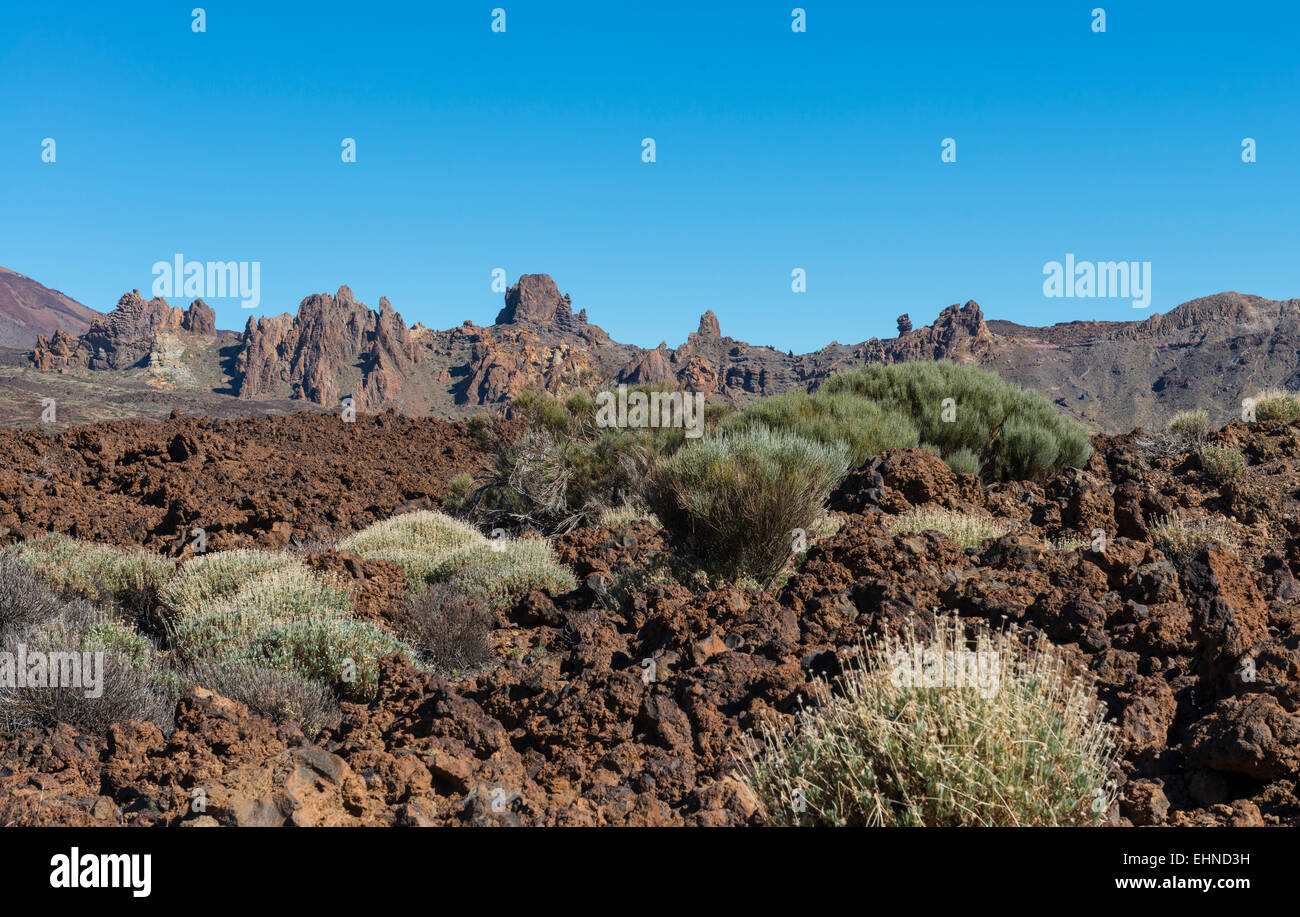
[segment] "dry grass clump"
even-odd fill
[[[484,540],[484,536],[475,528],[467,523],[436,511],[419,511],[398,515],[374,524],[340,542],[337,550],[350,552],[367,559],[390,559],[386,555],[411,553],[425,556],[438,554],[468,544],[475,544]]]
[[[1239,450],[1224,446],[1210,445],[1202,448],[1199,454],[1202,470],[1216,482],[1223,483],[1238,479],[1244,475],[1248,464]]]
[[[618,528],[641,522],[648,522],[655,528],[660,528],[661,524],[658,518],[649,511],[630,504],[624,504],[617,507],[603,509],[597,519],[597,524],[603,527]]]
[[[351,618],[351,596],[343,586],[312,572],[294,558],[247,552],[224,563],[215,560],[219,555],[204,559],[193,573],[191,583],[168,594],[181,610],[172,625],[171,640],[181,661],[191,668],[211,660],[290,673],[329,687],[351,699],[368,700],[377,685],[378,659],[395,651],[415,660],[415,650],[370,623]],[[231,591],[241,569],[261,571]]]
[[[1300,419],[1300,394],[1288,392],[1283,390],[1274,389],[1264,391],[1252,398],[1256,422],[1275,422],[1292,423]]]
[[[1237,552],[1239,548],[1231,529],[1225,522],[1211,518],[1189,519],[1177,515],[1161,517],[1153,521],[1150,529],[1153,542],[1169,559],[1184,562],[1192,559],[1208,546],[1216,544],[1230,551]]]
[[[55,532],[9,546],[4,553],[29,567],[31,571],[59,591],[97,602],[113,600],[131,600],[138,594],[153,595],[175,571],[175,561],[170,558],[136,549],[129,549],[85,542]]]
[[[570,591],[578,585],[571,572],[555,560],[548,541],[535,538],[488,538],[468,524],[436,512],[426,511],[398,516],[370,527],[344,541],[339,547],[367,559],[385,560],[401,565],[415,592],[430,583],[449,582],[471,597],[497,605],[503,604],[513,595],[535,588],[558,594]]]
[[[939,531],[964,548],[979,547],[986,539],[1002,537],[1010,531],[1009,524],[990,515],[979,513],[965,513],[932,506],[922,506],[893,518],[886,524],[892,533],[916,533],[930,531]]]
[[[1009,633],[982,630],[970,641],[959,618],[941,620],[934,643],[924,645],[912,634],[867,641],[851,669],[833,685],[815,682],[811,707],[801,712],[791,730],[776,730],[768,722],[759,730],[764,749],[750,760],[743,776],[760,803],[760,818],[779,825],[914,826],[1035,826],[1094,825],[1106,820],[1115,800],[1109,779],[1117,753],[1112,732],[1090,681],[1073,673],[1062,651],[1041,638],[1027,647]],[[984,674],[963,681],[962,672]]]
[[[1194,444],[1203,442],[1210,428],[1210,422],[1208,413],[1202,410],[1191,410],[1177,412],[1168,422],[1166,428],[1169,433],[1182,439],[1185,443]]]

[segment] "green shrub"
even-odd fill
[[[982,463],[978,455],[964,447],[945,457],[945,461],[954,473],[963,474],[979,475],[982,467]]]
[[[1300,419],[1300,395],[1278,390],[1270,390],[1261,393],[1254,399],[1255,421],[1260,422],[1275,422],[1292,423]]]
[[[174,613],[181,616],[199,611],[207,605],[230,598],[250,583],[270,573],[285,570],[296,570],[301,575],[307,574],[306,568],[299,559],[287,554],[253,550],[238,549],[199,555],[184,563],[177,574],[160,590],[160,600]]]
[[[604,510],[620,505],[641,505],[649,467],[658,456],[671,454],[686,442],[685,431],[679,427],[632,429],[599,426],[596,400],[586,393],[574,393],[563,400],[547,393],[527,390],[512,401],[511,414],[523,421],[523,431],[509,440],[503,439],[496,455],[494,473],[466,500],[455,500],[447,505],[487,527],[503,527],[509,530],[536,528],[548,533],[564,532],[595,521]],[[638,392],[651,396],[674,391],[665,386],[628,386],[629,397]],[[705,427],[719,416],[719,410],[706,405]]]
[[[933,448],[940,456],[954,456],[966,450],[978,457],[984,479],[994,481],[1040,478],[1063,467],[1083,465],[1092,451],[1087,431],[1058,413],[1048,400],[1037,393],[1008,384],[991,371],[947,362],[918,361],[888,365],[875,364],[832,376],[809,398],[816,401],[849,395],[876,404],[883,413],[898,417],[896,431],[905,421],[917,430],[919,444]],[[795,431],[825,442],[827,433],[814,424],[807,434],[797,425]],[[828,413],[821,407],[818,416]]]
[[[1244,474],[1247,466],[1246,460],[1239,450],[1227,447],[1213,445],[1202,448],[1200,452],[1200,464],[1205,473],[1215,480],[1221,483],[1238,479]]]
[[[8,547],[6,554],[26,565],[38,576],[60,591],[98,602],[113,600],[132,600],[141,593],[152,597],[174,571],[176,563],[170,558],[136,549],[121,548],[81,541],[61,534],[51,533]]]
[[[772,582],[792,556],[794,529],[810,530],[819,520],[827,495],[847,470],[849,459],[845,445],[816,443],[795,434],[758,427],[705,437],[657,463],[650,497],[656,514],[670,535],[702,562],[730,578],[748,575],[763,583]]]
[[[373,699],[377,685],[379,659],[391,653],[400,653],[414,664],[418,664],[416,653],[408,645],[386,633],[373,623],[334,616],[312,616],[269,623],[255,630],[246,645],[230,655],[231,661],[296,673],[302,677],[333,687],[341,696],[356,700]]]
[[[485,538],[477,529],[467,523],[435,511],[418,511],[399,515],[380,521],[345,539],[339,545],[338,550],[350,552],[367,559],[388,559],[392,556],[408,552],[423,555],[437,554],[463,545],[479,543]]]
[[[541,539],[487,538],[471,526],[436,512],[405,514],[376,524],[345,541],[341,547],[367,559],[387,560],[402,566],[409,583],[416,591],[428,583],[451,582],[470,596],[500,606],[513,595],[536,588],[558,595],[576,588],[576,581],[569,570],[556,562],[549,544]]]
[[[198,610],[185,613],[173,625],[173,643],[184,658],[191,659],[237,651],[251,642],[260,631],[298,618],[347,617],[351,602],[346,589],[317,577],[300,565],[278,569],[272,569],[249,581],[223,600],[200,604]]]
[[[761,426],[772,430],[792,433],[824,444],[845,443],[854,467],[864,464],[875,455],[893,448],[916,447],[920,442],[917,428],[908,417],[879,404],[850,393],[834,394],[825,391],[812,394],[801,390],[760,399],[740,413],[731,415],[721,425],[721,430],[734,432]]]
[[[811,707],[798,714],[793,730],[777,730],[767,721],[759,731],[765,749],[751,760],[745,776],[759,801],[762,818],[772,824],[875,826],[1032,826],[1093,825],[1104,821],[1114,802],[1110,776],[1116,754],[1113,738],[1091,684],[1072,675],[1066,655],[1043,639],[1026,648],[1007,633],[978,631],[972,648],[959,618],[940,622],[936,642],[925,645],[913,635],[869,641],[834,690],[824,682],[814,682]],[[958,666],[928,663],[971,651],[985,666],[986,679],[957,679]],[[918,660],[927,674],[943,672],[944,678],[913,678]]]
[[[1003,537],[1009,530],[1010,525],[987,514],[964,513],[931,506],[923,506],[889,520],[886,525],[892,533],[906,532],[911,533],[930,531],[941,532],[963,548],[978,547],[987,539]]]

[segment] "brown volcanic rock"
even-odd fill
[[[532,322],[542,324],[550,324],[571,313],[569,296],[561,294],[553,279],[548,274],[525,274],[506,292],[505,305],[496,317],[495,324],[510,324],[520,322]]]
[[[215,318],[215,311],[201,299],[196,299],[185,312],[182,322],[183,329],[193,334],[212,336],[216,335]]]
[[[142,544],[171,554],[189,550],[185,534],[195,526],[205,528],[212,550],[244,546],[284,547],[292,539],[309,541],[352,530],[405,509],[436,507],[446,492],[446,482],[459,471],[479,472],[486,460],[477,441],[460,424],[390,415],[359,414],[352,424],[335,415],[311,412],[282,417],[235,420],[174,419],[158,423],[124,421],[73,429],[50,438],[38,430],[1,430],[0,451],[8,459],[0,474],[0,542],[54,530],[97,541]]]
[[[343,396],[351,396],[358,410],[375,410],[402,402],[405,383],[421,362],[420,351],[411,343],[411,333],[386,298],[380,298],[380,308],[374,312],[355,300],[349,287],[343,285],[334,296],[319,293],[303,300],[296,314],[249,319],[241,339],[241,349],[235,361],[236,372],[240,374],[239,397],[252,400],[282,394],[330,407],[338,405]],[[409,404],[412,413],[425,413],[428,404]]]
[[[667,354],[666,341],[654,350],[643,352],[638,359],[619,374],[618,381],[622,383],[635,384],[648,384],[661,383],[674,378]]]
[[[845,485],[839,531],[815,543],[779,591],[690,588],[652,576],[671,546],[652,523],[578,529],[554,540],[557,554],[585,585],[565,596],[532,591],[501,611],[493,634],[502,658],[487,672],[452,682],[418,670],[395,656],[383,661],[377,698],[367,705],[344,704],[342,722],[313,741],[259,720],[232,702],[195,689],[181,701],[170,734],[150,724],[119,724],[101,744],[65,728],[1,739],[0,815],[6,822],[483,825],[741,825],[761,816],[737,777],[759,723],[790,726],[816,677],[834,677],[865,635],[912,625],[924,636],[941,610],[1051,638],[1094,677],[1120,744],[1120,812],[1133,824],[1300,824],[1300,703],[1295,639],[1300,622],[1300,525],[1278,518],[1247,522],[1222,516],[1220,487],[1189,468],[1190,455],[1136,458],[1130,437],[1098,437],[1090,466],[1047,481],[983,485],[953,473],[924,450],[894,450]],[[420,439],[411,421],[384,415],[354,451],[308,460],[341,436],[335,418],[314,414],[277,430],[285,449],[271,454],[258,439],[240,440],[236,449],[260,469],[291,469],[267,481],[251,506],[268,508],[290,501],[308,482],[343,505],[349,489],[368,487],[348,515],[349,527],[369,521],[370,507],[426,478],[445,480],[454,466],[425,467],[437,449],[410,449],[381,468],[357,461],[361,449],[377,456]],[[20,506],[47,500],[65,515],[39,520],[57,530],[73,513],[111,518],[155,449],[137,459],[128,439],[102,425],[55,444],[84,461]],[[1176,567],[1154,543],[1109,535],[1104,552],[1053,542],[1117,515],[1099,503],[1121,501],[1120,480],[1139,485],[1138,514],[1158,512],[1161,499],[1230,524],[1240,552],[1211,547]],[[1290,515],[1299,509],[1293,486],[1300,431],[1280,425],[1232,426],[1211,436],[1251,457],[1248,471]],[[940,533],[890,534],[888,516],[917,505],[987,508],[1014,524],[1014,532],[966,551]],[[393,568],[326,551],[310,561],[364,589],[366,619],[397,628],[401,586]],[[223,477],[206,458],[222,448],[214,432],[180,423],[148,438],[179,484]],[[26,470],[39,467],[36,439],[0,439],[0,448],[20,473],[0,471],[0,492],[27,487]],[[330,511],[322,500],[296,505],[295,532]],[[1228,664],[1243,653],[1255,660],[1256,679],[1234,678]],[[123,472],[113,490],[86,487],[102,466]],[[191,788],[207,792],[208,813],[189,809]],[[147,475],[138,491],[152,499],[162,482]],[[130,540],[131,526],[108,526],[119,540]],[[153,543],[148,525],[137,528],[140,542]],[[383,479],[406,474],[390,491]]]
[[[139,365],[150,355],[159,336],[184,332],[205,337],[215,337],[215,313],[201,300],[195,300],[187,311],[171,306],[160,296],[146,302],[137,290],[124,295],[109,314],[96,317],[84,334],[75,339],[60,330],[49,340],[39,337],[30,358],[34,366],[42,370],[61,370],[75,367],[96,370],[121,370]]]
[[[75,336],[84,333],[99,314],[58,291],[50,289],[19,273],[0,267],[0,347],[24,348],[33,346],[39,337],[49,337],[61,333]]]

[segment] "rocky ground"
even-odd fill
[[[567,596],[530,593],[496,614],[497,665],[452,682],[389,657],[375,702],[344,706],[341,723],[316,737],[254,717],[241,705],[196,686],[179,702],[173,724],[118,723],[103,741],[61,728],[0,738],[0,824],[388,824],[739,825],[754,820],[755,803],[735,776],[758,721],[790,719],[814,678],[834,675],[865,633],[909,622],[925,634],[939,610],[1045,633],[1092,671],[1122,745],[1119,820],[1134,825],[1300,825],[1300,602],[1299,431],[1283,424],[1231,425],[1210,438],[1239,448],[1250,464],[1240,481],[1219,486],[1200,469],[1195,453],[1153,457],[1136,436],[1098,437],[1090,463],[1044,482],[985,486],[920,450],[893,451],[851,475],[830,500],[839,530],[813,545],[789,580],[772,592],[691,589],[648,576],[668,547],[652,523],[577,530],[557,540],[557,551],[583,584]],[[381,416],[311,435],[336,417],[304,416],[222,426],[193,420],[93,428],[48,441],[39,433],[3,434],[0,516],[11,537],[51,526],[88,537],[167,548],[180,521],[218,518],[219,545],[285,543],[327,518],[330,527],[355,528],[412,504],[437,503],[449,475],[484,459],[462,426]],[[891,535],[885,523],[897,513],[927,505],[991,512],[1012,523],[1012,533],[966,551],[937,533]],[[1237,548],[1212,546],[1171,558],[1158,546],[1154,520],[1176,514],[1217,519]],[[383,622],[401,589],[393,567],[325,552],[314,561],[355,579],[370,598],[368,615]],[[1103,551],[1085,543],[1095,528],[1107,533]]]

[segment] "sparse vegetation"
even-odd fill
[[[0,723],[9,731],[30,727],[52,727],[62,722],[88,734],[104,736],[110,725],[128,720],[153,721],[167,732],[171,721],[170,701],[158,678],[161,669],[153,643],[81,599],[70,599],[51,617],[7,629],[0,637],[0,651],[17,655],[20,644],[30,660],[37,653],[46,654],[49,682],[0,686]],[[96,662],[96,653],[102,653],[102,669]],[[61,654],[56,673],[55,654]]]
[[[929,531],[939,531],[964,548],[979,547],[986,539],[1002,537],[1010,530],[1009,524],[990,515],[981,513],[965,513],[928,505],[912,510],[889,520],[887,524],[891,532],[898,533],[902,532],[913,533]]]
[[[254,581],[274,572],[293,570],[301,576],[307,573],[305,566],[296,557],[281,553],[239,549],[200,555],[184,563],[177,574],[160,591],[160,599],[175,615],[182,616],[198,612],[208,605],[227,600]]]
[[[1244,475],[1247,465],[1245,458],[1239,450],[1224,446],[1210,445],[1202,448],[1199,453],[1201,466],[1204,472],[1217,482],[1222,483],[1238,479]]]
[[[1109,778],[1117,750],[1090,682],[1073,674],[1063,652],[1042,639],[1026,648],[1009,633],[981,630],[971,644],[960,620],[941,621],[933,644],[910,634],[867,642],[851,669],[834,685],[815,682],[811,707],[800,713],[792,730],[779,730],[766,721],[760,733],[765,749],[751,761],[746,776],[768,822],[782,825],[915,826],[1027,826],[1093,825],[1104,821],[1115,800]],[[980,654],[995,674],[994,689],[940,685],[909,677],[906,666],[928,652],[934,660],[969,652]]]
[[[447,584],[434,584],[412,598],[410,602],[410,616],[415,628],[409,641],[420,650],[422,658],[437,672],[449,677],[479,671],[494,658],[491,636],[492,616],[482,604]]]
[[[308,737],[314,736],[327,727],[338,724],[341,710],[332,691],[323,685],[305,678],[293,672],[236,662],[220,658],[205,658],[179,673],[172,679],[178,692],[196,684],[245,704],[252,712],[276,722],[296,723]]]
[[[678,427],[631,429],[598,426],[596,400],[580,391],[563,399],[530,389],[515,398],[511,405],[512,415],[523,420],[526,429],[497,450],[494,475],[466,496],[454,489],[450,508],[488,527],[501,526],[515,531],[532,527],[547,533],[567,532],[577,526],[592,523],[610,508],[629,506],[642,508],[647,475],[656,458],[672,454],[686,442],[684,430]],[[629,397],[638,392],[650,397],[672,393],[661,386],[629,386]],[[722,412],[706,407],[705,420],[709,424]]]
[[[1191,447],[1203,442],[1209,430],[1210,424],[1208,413],[1202,410],[1179,411],[1169,420],[1166,426],[1167,432],[1181,442],[1184,446]]]
[[[1224,521],[1211,518],[1190,519],[1175,515],[1162,517],[1153,521],[1150,528],[1152,540],[1167,557],[1178,562],[1185,562],[1192,559],[1208,546],[1216,544],[1235,553],[1239,548],[1230,528]]]
[[[820,518],[827,495],[848,469],[848,451],[842,443],[824,444],[762,426],[705,438],[682,449],[656,465],[651,493],[652,506],[667,531],[706,568],[716,569],[729,579],[747,575],[768,584],[792,558],[794,529],[809,530]]]
[[[140,595],[152,597],[174,571],[175,563],[172,559],[145,551],[84,542],[55,532],[10,546],[5,553],[25,565],[58,591],[97,602],[116,601],[135,603]]]
[[[352,700],[367,700],[373,697],[378,681],[378,664],[380,657],[397,652],[417,664],[417,655],[411,648],[370,622],[329,615],[314,615],[290,619],[265,622],[250,633],[246,642],[231,653],[230,659],[235,662],[292,672],[310,680],[331,686],[340,695]]]

